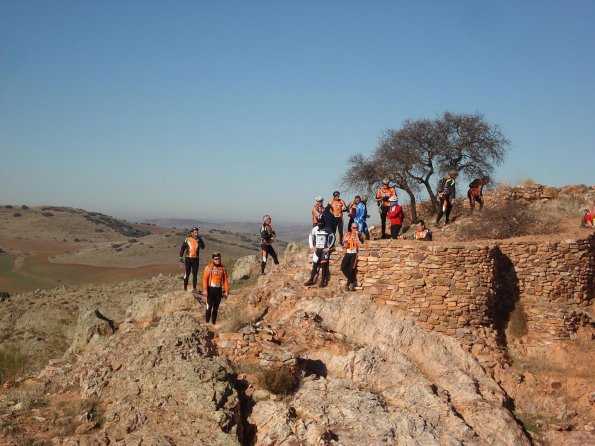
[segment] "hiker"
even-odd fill
[[[347,279],[346,291],[355,291],[356,283],[356,271],[359,247],[360,248],[362,243],[358,231],[358,225],[354,222],[351,227],[351,231],[346,234],[344,238],[343,251],[344,256],[341,265],[341,270]]]
[[[390,187],[388,178],[384,178],[382,181],[383,185],[377,190],[376,195],[376,200],[379,207],[380,216],[381,220],[381,239],[387,238],[387,235],[385,234],[386,228],[386,220],[388,211],[390,207],[389,198],[398,196],[394,187]]]
[[[363,195],[360,202],[357,206],[356,210],[356,214],[354,218],[354,222],[356,222],[358,226],[358,231],[362,236],[365,235],[366,240],[370,240],[370,234],[367,225],[366,221],[369,216],[367,212],[367,201],[368,197],[367,195]]]
[[[347,211],[346,203],[340,197],[340,191],[333,191],[333,199],[328,203],[331,207],[332,212],[335,218],[335,227],[338,228],[339,236],[339,244],[342,244],[343,240],[343,213]]]
[[[397,196],[393,196],[389,198],[390,207],[387,216],[390,220],[391,224],[390,230],[392,239],[397,239],[403,223],[404,217],[404,213],[402,207],[398,203]]]
[[[473,180],[469,185],[469,189],[467,195],[470,203],[471,213],[475,212],[474,211],[476,201],[479,203],[479,210],[482,211],[484,206],[483,193],[483,188],[486,183],[490,180],[486,177],[482,178]]]
[[[455,197],[455,185],[456,171],[447,175],[438,182],[437,195],[440,206],[436,221],[436,225],[438,226],[443,215],[445,215],[445,224],[450,223],[450,213],[452,209],[452,201]]]
[[[326,227],[324,218],[320,218],[317,222],[317,226],[313,228],[308,239],[309,245],[312,252],[312,268],[309,280],[305,284],[305,286],[310,286],[315,284],[319,269],[323,270],[319,287],[327,287],[330,274],[329,267],[330,257],[332,253],[335,240],[334,231],[330,231],[328,227]]]
[[[595,229],[593,218],[595,212],[594,211],[595,208],[586,208],[584,209],[585,213],[581,221],[581,227],[586,228]]]
[[[204,271],[202,285],[204,292],[207,296],[207,303],[205,317],[207,324],[210,320],[214,325],[217,319],[218,309],[222,298],[227,298],[229,294],[229,283],[227,271],[225,267],[221,262],[221,255],[218,251],[212,254],[212,262],[207,265]]]
[[[261,240],[262,259],[261,264],[261,274],[265,276],[265,269],[268,257],[270,254],[273,259],[275,265],[278,265],[279,263],[277,255],[273,248],[272,243],[275,239],[275,232],[270,225],[271,221],[271,217],[268,214],[263,217],[263,223],[260,230]]]
[[[333,245],[335,241],[335,235],[337,228],[337,221],[333,213],[331,204],[329,203],[326,207],[322,215],[323,226],[329,234],[333,234]]]
[[[347,213],[349,217],[348,226],[348,232],[351,232],[353,222],[356,214],[356,210],[358,205],[361,201],[361,197],[357,194],[352,201],[351,201],[347,207]]]
[[[312,209],[312,227],[316,227],[317,225],[317,221],[324,211],[323,198],[320,196],[316,196],[315,201],[316,199],[316,203]]]
[[[416,240],[425,241],[432,241],[432,233],[430,229],[426,227],[424,220],[419,219],[417,223],[417,230],[412,237]]]
[[[192,277],[193,291],[196,291],[197,285],[197,279],[199,260],[199,250],[205,248],[204,240],[199,235],[199,228],[197,226],[192,227],[189,235],[182,244],[179,255],[179,262],[185,264],[184,287],[184,291],[187,291],[188,282],[189,282],[190,271],[192,271]]]

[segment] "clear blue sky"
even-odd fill
[[[0,0],[0,203],[68,205],[130,218],[171,217],[207,219],[254,220],[269,212],[275,221],[308,220],[314,196],[320,194],[327,199],[338,185],[351,153],[372,151],[383,128],[399,128],[404,119],[432,118],[448,110],[457,113],[482,112],[490,123],[498,124],[512,143],[506,162],[496,175],[513,181],[528,175],[538,182],[554,185],[595,182],[595,1],[582,1],[254,1],[38,1]]]

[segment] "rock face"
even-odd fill
[[[79,360],[71,366],[44,369],[39,378],[56,392],[63,392],[78,383],[80,399],[100,401],[105,421],[99,431],[80,427],[74,435],[63,438],[55,438],[53,444],[77,444],[84,440],[84,444],[153,445],[239,444],[235,429],[239,404],[229,366],[218,356],[209,332],[190,311],[178,311],[189,303],[184,293],[171,293],[158,298],[137,298],[127,321],[122,324],[115,335],[101,338],[93,337]],[[156,319],[150,308],[161,308],[164,312]]]
[[[257,255],[251,255],[250,256],[246,256],[239,259],[236,262],[231,273],[230,277],[232,281],[236,281],[245,280],[256,275],[260,274],[260,262]]]
[[[257,444],[306,444],[404,444],[488,444],[529,445],[528,441],[506,406],[508,397],[471,355],[463,351],[458,343],[443,336],[428,333],[399,318],[390,310],[377,305],[366,298],[352,296],[336,298],[307,300],[298,303],[295,311],[319,315],[321,324],[334,333],[342,333],[350,347],[344,351],[328,348],[305,352],[302,359],[316,364],[325,371],[324,375],[308,378],[293,397],[285,401],[260,401],[253,408],[250,422],[258,426]]]

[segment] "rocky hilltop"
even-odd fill
[[[304,288],[309,271],[307,248],[291,243],[277,267],[255,280],[258,262],[255,256],[240,259],[235,268],[231,296],[222,302],[218,325],[204,324],[204,297],[182,292],[179,277],[165,276],[113,286],[70,288],[16,294],[0,304],[3,325],[18,327],[2,331],[3,339],[35,345],[35,356],[53,347],[45,341],[54,326],[63,324],[61,342],[66,353],[37,372],[3,384],[0,394],[0,443],[10,445],[411,445],[594,445],[595,415],[593,327],[594,240],[590,233],[580,232],[584,239],[563,242],[512,240],[494,247],[492,242],[460,247],[441,241],[414,253],[405,240],[369,242],[362,254],[361,286],[354,292],[346,292],[338,266],[340,259],[333,257],[331,285],[326,288]],[[469,267],[458,263],[481,265],[481,274],[474,279],[465,279]],[[434,266],[443,260],[446,255],[451,275]],[[418,278],[409,270],[428,259]],[[35,316],[45,322],[34,337]],[[436,303],[445,291],[449,299]]]

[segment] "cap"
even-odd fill
[[[390,202],[397,202],[398,200],[397,196],[391,196],[389,199]]]
[[[315,199],[315,201],[320,202],[318,201],[323,201],[323,198],[320,196],[316,196]]]
[[[221,256],[220,252],[214,252],[212,255],[212,257],[213,259],[217,257],[220,258],[221,258]]]
[[[333,194],[334,198],[335,197],[340,195],[340,192],[338,191],[334,191]]]
[[[385,177],[382,181],[383,185],[384,183],[385,185],[389,183],[389,179]]]

